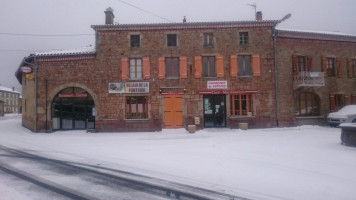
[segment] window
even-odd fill
[[[171,58],[166,58],[166,74],[167,78],[174,78],[172,77],[176,78],[180,75],[178,74],[179,68],[179,58],[177,57],[169,57]]]
[[[204,46],[213,46],[213,33],[204,33]]]
[[[239,44],[242,45],[247,45],[248,43],[248,32],[240,32],[239,35],[239,40],[240,40]]]
[[[308,71],[307,69],[306,60],[304,56],[297,56],[297,68],[298,72],[304,72]]]
[[[243,116],[252,115],[252,108],[253,106],[252,101],[253,103],[251,94],[240,94],[238,95],[231,95],[231,115],[239,116]]]
[[[356,78],[356,59],[353,59],[352,62],[353,76],[353,78]]]
[[[140,46],[140,35],[130,35],[130,43],[132,48],[139,48]]]
[[[129,97],[126,97],[126,119],[146,119],[148,118],[148,114],[147,97],[141,96],[133,96]]]
[[[296,116],[318,116],[320,115],[320,111],[319,100],[318,96],[313,93],[305,92],[301,93],[300,92],[297,96],[296,103]]]
[[[251,56],[243,55],[239,56],[238,57],[238,75],[241,77],[247,76],[251,76]]]
[[[333,58],[327,58],[327,62],[326,65],[327,69],[327,73],[328,77],[335,77],[335,59]]]
[[[342,94],[335,94],[335,109],[338,110],[342,108],[345,104],[344,103],[344,95]]]
[[[203,72],[203,77],[214,77],[216,76],[215,69],[215,56],[204,56],[203,58],[202,56]]]
[[[173,47],[177,46],[177,38],[176,36],[178,35],[174,34],[167,34],[167,46],[169,47]]]
[[[142,78],[142,60],[140,59],[130,59],[130,79],[133,80],[141,80]]]

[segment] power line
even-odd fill
[[[174,23],[173,22],[173,21],[166,18],[160,16],[154,13],[144,9],[138,7],[134,5],[129,3],[122,0],[116,0],[118,1],[125,4],[130,6],[139,10],[147,13],[157,17],[166,21]]]
[[[15,33],[0,33],[0,35],[4,35],[19,36],[27,36],[44,37],[68,37],[79,36],[83,36],[96,35],[94,34],[57,34],[53,35],[49,34],[31,34]]]

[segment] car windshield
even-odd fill
[[[339,113],[348,114],[356,114],[356,105],[348,105],[350,106],[346,106],[341,109],[338,111]]]

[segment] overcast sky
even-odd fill
[[[283,18],[286,14],[291,13],[292,17],[278,26],[280,28],[325,31],[336,31],[356,35],[356,0],[227,0],[107,0],[0,0],[0,84],[7,87],[14,87],[21,92],[21,86],[17,81],[14,74],[23,58],[33,52],[62,49],[73,49],[95,44],[94,30],[90,28],[91,25],[104,24],[104,10],[110,6],[114,9],[115,22],[123,24],[134,23],[151,23],[182,22],[183,16],[187,17],[187,22],[212,21],[227,21],[254,20],[254,9],[246,4],[257,4],[257,11],[262,11],[264,20],[277,20]],[[57,35],[90,34],[79,36],[32,36],[10,35],[6,33],[25,34]],[[141,9],[136,9],[133,5]]]

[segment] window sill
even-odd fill
[[[145,122],[149,121],[148,117],[147,119],[124,119],[124,121],[131,122]]]
[[[134,82],[137,81],[142,81],[144,79],[129,79],[128,81]]]
[[[214,45],[204,45],[204,48],[214,48]]]
[[[165,79],[170,80],[178,80],[180,78],[178,77],[168,77]]]
[[[252,119],[256,117],[254,116],[249,116],[245,115],[247,116],[230,116],[229,119],[234,120],[248,119]]]
[[[325,117],[321,116],[296,116],[296,119],[319,119],[320,117],[320,119]]]
[[[238,78],[252,78],[252,76],[238,76]]]

